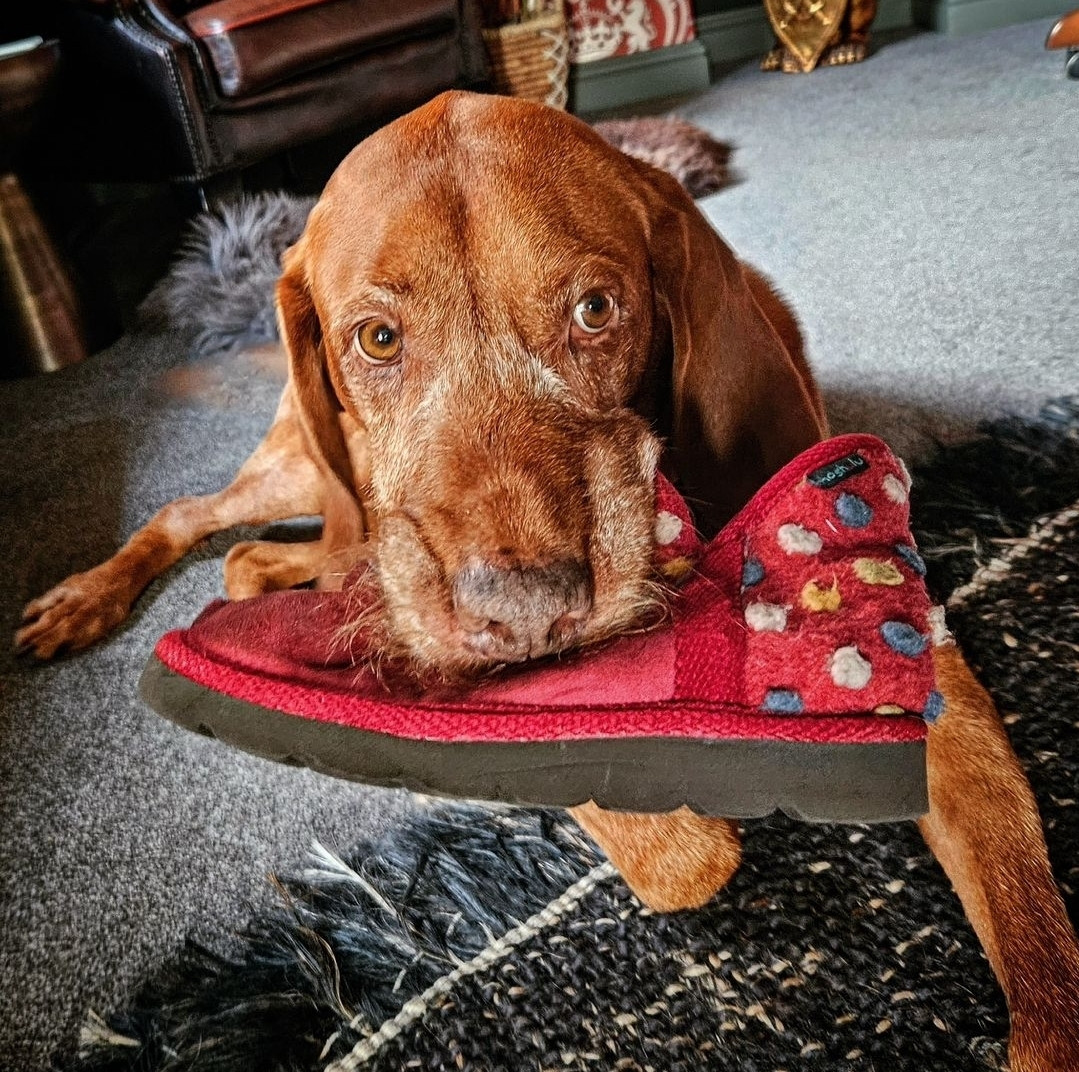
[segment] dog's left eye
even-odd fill
[[[592,334],[598,333],[608,326],[614,313],[614,301],[610,295],[600,291],[595,291],[587,294],[578,302],[574,309],[573,318],[575,325],[587,333]]]
[[[370,320],[361,325],[356,331],[355,342],[365,359],[372,363],[380,364],[394,361],[399,356],[402,346],[401,334],[382,320]]]

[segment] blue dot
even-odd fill
[[[923,712],[923,716],[926,721],[931,724],[937,722],[944,712],[946,704],[943,695],[938,691],[934,690],[929,693]]]
[[[764,579],[765,571],[762,563],[756,557],[748,557],[744,562],[742,574],[742,584],[743,588],[748,588],[757,585]]]
[[[887,621],[880,626],[880,634],[891,649],[901,655],[911,658],[919,657],[925,650],[927,645],[927,638],[911,625],[898,621]]]
[[[859,497],[849,493],[843,493],[838,496],[835,507],[836,513],[839,518],[847,527],[860,529],[869,525],[873,517],[873,511],[869,504]]]
[[[796,690],[783,688],[774,688],[767,691],[764,701],[761,706],[762,710],[778,713],[789,714],[796,714],[804,712],[804,703],[800,695]]]
[[[894,548],[896,552],[911,569],[921,576],[926,576],[926,564],[922,558],[913,547],[905,544],[896,544]]]

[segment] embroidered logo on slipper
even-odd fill
[[[822,489],[829,489],[843,481],[863,472],[869,467],[869,463],[861,454],[851,453],[815,470],[807,475],[807,481]]]

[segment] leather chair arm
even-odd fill
[[[182,22],[210,58],[220,93],[227,99],[245,98],[325,65],[346,61],[370,50],[396,47],[413,40],[457,33],[460,24],[456,0],[319,0],[217,0],[188,13]]]
[[[327,0],[218,0],[198,6],[188,14],[185,20],[192,32],[199,36],[209,36],[248,25],[298,14],[304,10],[324,5]]]

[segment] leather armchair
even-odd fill
[[[175,180],[204,186],[207,181],[276,153],[342,130],[371,131],[449,87],[483,87],[486,71],[478,14],[468,0],[178,0],[47,0],[52,30],[60,40],[64,61],[62,90],[47,146],[38,147],[51,173],[102,180]]]

